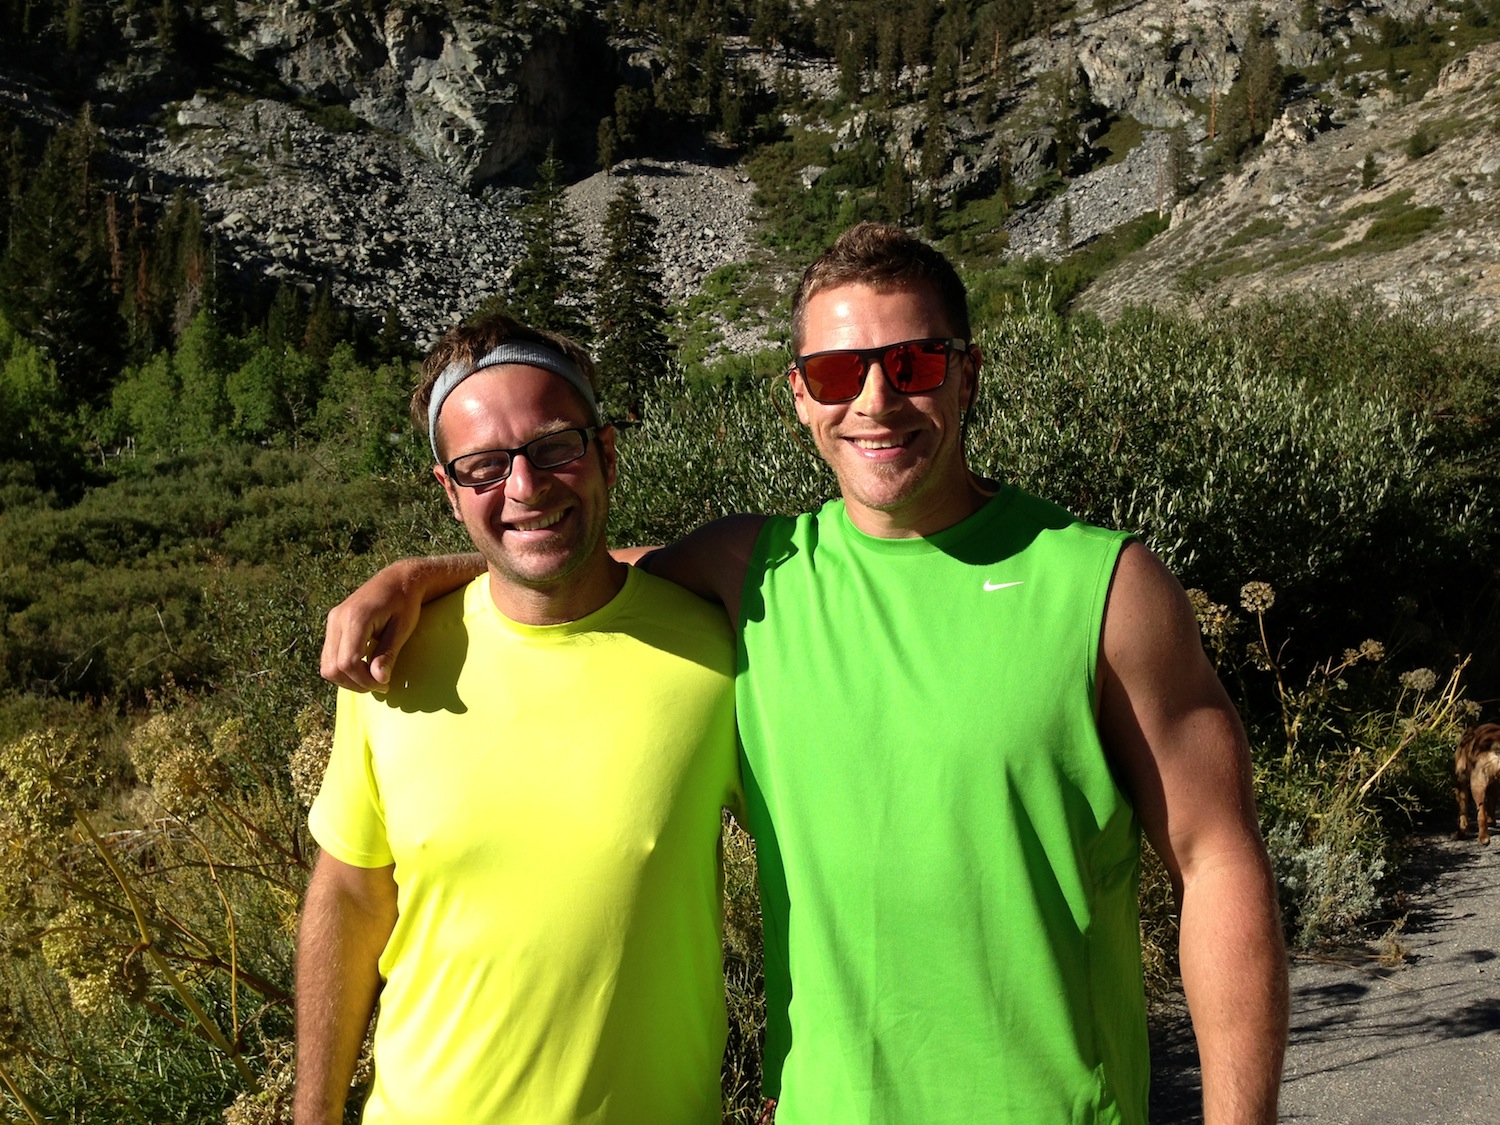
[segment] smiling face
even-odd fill
[[[978,509],[985,498],[973,485],[962,454],[961,421],[975,391],[979,359],[977,349],[953,361],[944,385],[931,393],[903,395],[892,388],[878,364],[872,365],[858,396],[851,402],[826,405],[813,400],[795,369],[790,378],[799,419],[808,426],[820,454],[835,471],[850,519],[865,533],[890,538],[925,536],[957,523]],[[882,290],[860,283],[820,289],[805,302],[799,350],[802,354],[845,348],[872,348],[905,340],[953,336],[954,328],[929,285]]]
[[[624,572],[607,555],[605,540],[609,489],[615,481],[614,429],[604,426],[579,460],[551,469],[536,469],[525,456],[516,456],[509,477],[499,484],[476,489],[454,485],[440,465],[433,470],[448,495],[452,509],[487,562],[493,599],[504,615],[529,624],[549,624],[579,619],[604,605],[619,590]],[[460,383],[442,406],[438,429],[445,459],[490,449],[512,449],[556,430],[590,425],[590,415],[579,394],[558,375],[526,365],[506,365],[481,370]]]

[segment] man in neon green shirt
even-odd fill
[[[1200,1051],[1206,1124],[1274,1122],[1287,1017],[1286,975],[1273,880],[1256,821],[1243,728],[1204,654],[1184,591],[1140,541],[1084,525],[1049,504],[973,474],[964,457],[961,423],[977,392],[982,356],[972,344],[963,284],[942,254],[895,229],[864,223],[843,235],[805,274],[793,303],[794,362],[787,372],[799,417],[838,479],[842,497],[811,516],[722,519],[649,556],[649,569],[723,603],[739,631],[736,690],[749,826],[757,840],[766,940],[766,1091],[781,1125],[1144,1123],[1147,1075],[1135,900],[1142,829],[1170,873],[1181,911],[1181,971]],[[323,673],[357,690],[376,685],[412,623],[422,592],[451,588],[472,562],[401,563],[331,614]]]
[[[374,1077],[363,1120],[374,1124],[713,1125],[720,1119],[719,1072],[726,1032],[720,941],[718,846],[722,808],[740,805],[733,725],[731,636],[722,612],[671,583],[611,560],[603,542],[609,491],[615,476],[614,433],[599,420],[591,362],[572,342],[495,316],[451,331],[429,356],[412,411],[433,446],[436,476],[486,564],[484,574],[430,607],[379,694],[340,693],[333,754],[308,823],[323,849],[309,888],[298,945],[298,1125],[339,1121],[374,1003]]]

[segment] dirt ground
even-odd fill
[[[1398,905],[1405,915],[1399,928],[1369,945],[1325,954],[1294,954],[1291,965],[1291,1025],[1279,1120],[1304,1125],[1489,1125],[1500,1118],[1500,837],[1486,847],[1437,835],[1418,840]],[[1197,1125],[1202,1122],[1196,1052],[1184,1012],[1153,1028],[1152,1121],[1158,1125]]]

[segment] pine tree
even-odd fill
[[[924,116],[922,153],[919,168],[920,175],[931,182],[941,177],[948,163],[949,147],[945,108],[941,97],[929,95]]]
[[[597,159],[601,169],[607,175],[611,174],[619,144],[618,134],[613,116],[606,116],[601,119],[597,131]]]
[[[2,260],[9,246],[12,230],[12,217],[19,208],[26,173],[23,140],[19,128],[11,128],[0,139],[0,260]],[[0,123],[7,120],[0,111]]]
[[[106,386],[119,328],[111,313],[108,256],[102,218],[93,187],[93,168],[99,144],[98,133],[86,109],[77,122],[58,131],[48,143],[42,159],[15,206],[9,243],[0,266],[0,310],[18,330],[46,351],[76,398],[92,399]]]
[[[330,285],[325,282],[317,288],[310,304],[298,350],[305,354],[317,365],[325,365],[337,344],[350,336],[349,314],[335,305]]]
[[[381,363],[399,363],[413,358],[412,350],[405,336],[405,331],[397,305],[392,301],[387,305],[379,332],[373,342],[374,357]]]
[[[1071,175],[1075,159],[1084,139],[1079,119],[1085,97],[1077,76],[1077,69],[1070,51],[1065,64],[1062,68],[1045,76],[1044,81],[1050,88],[1049,92],[1054,124],[1055,140],[1055,166],[1059,174],[1066,178]]]
[[[1211,146],[1205,163],[1210,170],[1220,170],[1238,163],[1249,149],[1261,141],[1282,108],[1284,76],[1276,55],[1274,42],[1267,31],[1259,7],[1251,7],[1239,52],[1238,67],[1226,94],[1220,99],[1216,93],[1220,79],[1216,74],[1211,87],[1208,124]],[[1221,76],[1230,64],[1229,41],[1225,39],[1222,47],[1216,46],[1206,53]]]
[[[295,285],[282,281],[278,285],[265,319],[264,331],[267,344],[279,353],[294,347],[301,340],[306,329],[306,311],[301,292]]]
[[[791,17],[790,6],[787,0],[756,0],[753,10],[750,34],[751,43],[765,55],[783,44],[790,26]]]
[[[668,372],[672,352],[666,333],[668,319],[656,244],[658,221],[645,210],[635,179],[627,177],[607,208],[604,229],[606,247],[596,283],[596,355],[603,385],[605,412],[612,417],[631,419],[639,417],[642,403],[654,383]]]
[[[894,93],[901,67],[900,54],[902,27],[897,12],[885,9],[876,21],[875,41],[877,64],[877,80],[879,91],[886,100]]]
[[[932,0],[915,0],[901,16],[901,48],[902,64],[909,72],[914,93],[920,84],[918,69],[932,65],[934,53],[933,35],[935,19],[935,11]]]
[[[1193,156],[1184,126],[1177,126],[1170,131],[1167,150],[1162,202],[1168,206],[1189,194],[1192,188]]]
[[[513,315],[533,326],[553,330],[586,341],[589,334],[587,311],[579,299],[586,287],[586,272],[581,239],[568,209],[561,162],[550,144],[545,158],[538,168],[536,180],[519,215],[523,242],[523,254],[511,276],[507,290],[507,306]]]

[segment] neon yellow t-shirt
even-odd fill
[[[669,583],[632,568],[622,592],[598,612],[568,625],[533,627],[506,620],[492,604],[487,575],[426,608],[383,696],[340,692],[333,758],[308,822],[315,838],[335,858],[360,867],[395,865],[399,918],[378,965],[384,981],[374,1039],[375,1079],[363,1120],[374,1125],[517,1123],[717,1123],[720,1119],[719,1071],[726,1033],[720,942],[719,809],[740,804],[733,712],[731,633],[721,612]]]

